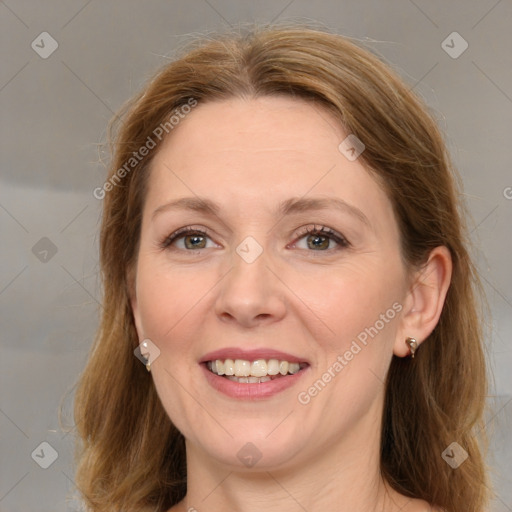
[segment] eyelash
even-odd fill
[[[339,246],[338,248],[307,252],[317,252],[322,253],[349,247],[351,245],[345,237],[328,227],[314,225],[301,229],[297,234],[298,238],[294,244],[299,240],[308,235],[320,235],[336,242]],[[195,235],[202,236],[210,238],[208,232],[199,228],[195,228],[191,226],[187,226],[179,229],[171,234],[165,237],[159,245],[161,249],[169,249],[172,243],[186,236]],[[201,248],[196,250],[190,249],[185,251],[192,252],[203,250]]]

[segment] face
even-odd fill
[[[151,374],[165,410],[187,440],[187,450],[217,464],[242,468],[256,457],[259,468],[277,469],[314,460],[320,454],[334,453],[342,446],[360,447],[362,440],[378,439],[385,378],[399,328],[401,303],[406,291],[406,274],[400,259],[399,236],[390,201],[359,160],[350,161],[338,147],[347,135],[330,114],[307,102],[280,96],[246,100],[237,99],[200,104],[175,128],[153,160],[144,210],[132,305],[140,341],[149,338],[161,352],[151,365]]]

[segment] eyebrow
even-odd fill
[[[339,198],[291,198],[284,201],[278,206],[277,214],[283,216],[298,213],[332,208],[342,212],[347,213],[356,218],[369,227],[371,227],[369,220],[361,210],[354,206]],[[220,205],[208,199],[199,197],[184,197],[165,204],[159,207],[153,212],[152,217],[164,212],[172,210],[189,210],[199,212],[211,216],[219,216],[221,209]]]

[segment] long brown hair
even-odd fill
[[[477,430],[481,425],[487,386],[480,305],[481,286],[468,252],[469,242],[464,205],[459,202],[459,183],[434,117],[425,105],[377,55],[341,36],[304,27],[261,27],[249,33],[211,37],[196,43],[163,69],[120,111],[121,122],[111,123],[112,160],[107,185],[102,188],[103,214],[100,243],[101,275],[104,291],[101,325],[76,392],[74,414],[78,437],[76,483],[91,511],[165,511],[186,495],[185,439],[172,424],[162,406],[150,375],[132,352],[139,344],[129,300],[138,249],[142,211],[150,163],[161,143],[154,130],[168,122],[166,133],[172,134],[169,116],[195,101],[200,103],[233,97],[254,97],[280,94],[309,100],[335,114],[346,131],[361,139],[367,147],[360,158],[384,188],[393,205],[400,231],[403,260],[409,269],[422,266],[432,249],[443,244],[452,252],[453,274],[439,323],[419,350],[414,363],[394,356],[388,373],[381,439],[381,472],[388,483],[401,494],[422,499],[449,512],[480,512],[488,500],[487,477]],[[443,451],[456,441],[470,456],[455,470],[442,458]],[[156,146],[139,162],[129,161],[151,137]]]

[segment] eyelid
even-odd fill
[[[335,241],[339,246],[346,248],[351,246],[350,242],[349,242],[345,236],[329,227],[323,225],[311,224],[298,229],[294,231],[296,239],[291,243],[294,244],[299,240],[305,236],[309,234],[316,234],[326,236],[331,239]],[[328,251],[308,251],[311,252],[331,252],[332,250]]]
[[[211,234],[208,229],[200,227],[195,227],[192,225],[179,228],[169,235],[168,235],[159,243],[160,247],[164,249],[167,248],[174,242],[180,238],[180,234],[181,236],[190,235],[196,233],[211,238]]]
[[[294,241],[290,243],[292,246],[297,243],[298,240],[309,234],[317,234],[325,236],[335,241],[340,247],[345,248],[351,245],[349,241],[343,235],[329,227],[323,225],[309,224],[293,231]],[[162,249],[166,249],[174,242],[184,236],[196,234],[210,238],[212,238],[210,231],[206,228],[190,225],[179,228],[169,235],[166,236],[159,244]],[[337,249],[332,249],[325,251],[307,251],[310,252],[317,252],[321,253],[330,252]],[[192,249],[185,252],[191,252],[195,250]]]

